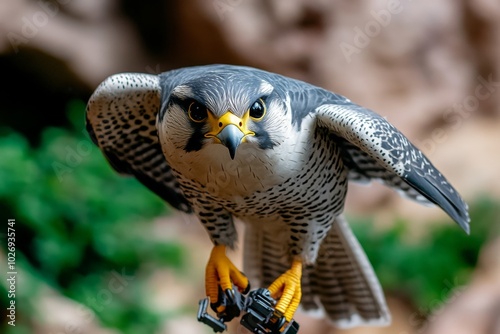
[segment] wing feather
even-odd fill
[[[426,199],[440,207],[469,234],[469,222],[468,207],[458,193],[420,150],[415,147],[404,135],[382,117],[367,109],[352,103],[348,100],[338,100],[334,103],[322,105],[316,109],[316,118],[319,126],[328,128],[331,132],[349,143],[351,151],[354,146],[362,152],[360,156],[367,156],[372,169],[365,173],[360,168],[354,171],[370,178],[377,174],[381,179],[390,180],[397,185],[398,178],[408,185]],[[399,188],[410,194],[403,186]],[[352,158],[352,153],[348,159]]]
[[[396,191],[401,195],[405,197],[418,202],[424,205],[435,205],[408,184],[407,182],[397,175],[381,166],[376,160],[372,158],[366,153],[346,140],[336,135],[332,134],[332,139],[340,146],[343,153],[343,158],[344,164],[349,168],[349,180],[360,183],[368,183],[374,180],[377,180]]]
[[[134,73],[124,73],[111,76],[101,83],[89,100],[86,113],[87,129],[91,138],[99,147],[112,167],[118,172],[122,174],[135,176],[138,180],[160,197],[176,208],[186,212],[191,212],[191,208],[179,188],[177,181],[165,159],[157,136],[156,117],[160,108],[161,98],[161,90],[158,76],[154,75]]]

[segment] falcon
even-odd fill
[[[86,115],[88,133],[117,172],[133,176],[175,208],[197,216],[214,244],[206,268],[206,293],[214,310],[223,311],[222,294],[232,292],[233,286],[245,294],[252,284],[267,287],[277,301],[276,310],[290,322],[299,306],[307,311],[321,310],[337,327],[344,328],[362,325],[387,325],[391,320],[381,287],[367,258],[344,218],[343,211],[349,181],[367,182],[378,180],[409,198],[424,204],[436,204],[469,234],[468,207],[457,192],[421,151],[384,118],[342,96],[304,82],[250,67],[223,65],[209,65],[172,70],[158,75],[127,73],[113,75],[100,84],[89,100]],[[226,251],[235,247],[237,236],[234,221],[236,217],[245,223],[244,254],[244,274],[227,258]]]

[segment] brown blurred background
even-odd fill
[[[500,3],[494,0],[426,1],[397,0],[357,1],[299,0],[199,0],[138,2],[129,0],[42,0],[3,0],[0,4],[0,54],[1,88],[0,123],[21,133],[33,147],[39,146],[45,127],[68,127],[66,112],[69,101],[86,101],[95,87],[110,74],[127,71],[157,73],[180,67],[216,63],[249,65],[304,80],[344,95],[384,116],[420,147],[469,202],[483,196],[500,201]],[[366,328],[343,331],[332,329],[323,321],[301,314],[297,316],[303,332],[415,334],[453,333],[500,334],[500,240],[492,237],[481,248],[477,266],[463,287],[442,283],[443,295],[423,312],[397,294],[389,294],[388,298],[394,319],[392,327],[380,329]],[[175,314],[180,309],[191,308],[203,294],[203,270],[211,244],[194,218],[174,214],[144,222],[144,228],[160,240],[179,240],[188,249],[187,274],[178,274],[169,269],[152,270],[145,279],[149,287],[148,306]],[[354,216],[371,216],[378,229],[390,229],[396,219],[405,220],[407,242],[413,242],[437,221],[452,224],[440,210],[414,204],[378,184],[369,187],[352,185],[346,211]],[[31,310],[33,331],[39,333],[73,333],[66,327],[70,322],[78,333],[116,333],[120,331],[104,327],[96,317],[82,318],[77,303],[52,291],[40,297]],[[193,311],[169,317],[161,327],[160,333],[210,333],[208,329],[197,323]],[[497,217],[490,225],[500,223]]]

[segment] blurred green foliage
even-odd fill
[[[476,200],[472,205],[470,210],[471,224],[471,234],[467,235],[461,228],[449,219],[445,222],[436,222],[430,225],[425,235],[414,240],[410,240],[409,222],[397,221],[394,226],[389,229],[376,229],[369,219],[354,220],[352,225],[354,232],[367,254],[386,292],[391,292],[407,298],[418,310],[421,315],[425,316],[444,303],[455,292],[468,282],[477,262],[481,247],[487,243],[490,238],[498,237],[500,224],[500,206],[497,201],[484,197]]]
[[[76,101],[70,104],[68,116],[73,125],[73,129],[57,128],[47,128],[43,133],[40,147],[32,148],[25,138],[14,131],[4,128],[0,130],[0,214],[2,221],[6,223],[8,218],[16,218],[16,230],[17,266],[26,287],[17,291],[18,317],[16,333],[25,325],[29,327],[32,302],[43,283],[71,298],[91,307],[105,326],[118,328],[124,333],[137,333],[137,326],[141,327],[143,332],[153,332],[160,323],[160,315],[152,313],[143,303],[141,283],[133,281],[121,292],[110,295],[106,291],[115,274],[133,277],[139,267],[152,262],[152,267],[165,266],[181,268],[183,264],[183,250],[180,244],[160,242],[148,235],[147,222],[166,212],[167,205],[133,178],[122,178],[108,164],[97,147],[91,142],[84,129],[84,106],[82,102]],[[0,291],[2,304],[7,302],[5,291]]]
[[[32,333],[33,309],[38,294],[47,286],[91,308],[105,326],[118,329],[122,333],[156,332],[165,316],[157,313],[148,307],[144,295],[144,279],[134,275],[143,264],[152,264],[151,268],[164,266],[181,269],[184,263],[181,244],[160,242],[148,235],[147,221],[166,212],[166,205],[158,198],[134,179],[121,177],[108,165],[98,148],[93,145],[85,132],[83,119],[84,107],[83,102],[75,101],[69,105],[68,117],[73,125],[72,129],[60,128],[48,128],[43,132],[41,144],[34,149],[23,136],[10,129],[0,127],[0,217],[4,223],[9,218],[16,218],[17,266],[23,281],[23,289],[17,290],[18,318],[14,333]],[[480,248],[492,234],[500,216],[500,205],[490,200],[481,198],[471,208],[472,228],[470,237],[449,221],[445,224],[434,224],[423,238],[417,241],[409,240],[408,222],[398,222],[392,229],[376,230],[370,220],[354,219],[353,228],[375,269],[385,290],[405,295],[424,316],[440,305],[458,285],[466,283],[477,261]],[[0,300],[4,306],[8,302],[4,284],[0,286]],[[111,289],[111,282],[115,282],[121,276],[122,290]],[[66,333],[78,332],[69,323]],[[3,323],[3,332],[13,329]]]

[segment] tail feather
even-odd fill
[[[324,310],[330,319],[337,327],[346,328],[365,325],[381,326],[390,324],[390,316],[380,284],[363,250],[343,217],[337,217],[331,229],[321,245],[313,271],[309,272],[313,294],[318,296]]]
[[[279,231],[272,234],[261,229],[246,224],[245,228],[244,255],[243,267],[245,274],[249,279],[253,287],[267,287],[276,279],[291,266],[286,249],[282,246],[286,244],[280,240],[285,237],[283,232]]]
[[[304,311],[325,314],[337,328],[346,328],[368,325],[375,326],[381,326],[390,324],[390,316],[380,284],[364,252],[343,217],[337,217],[330,230],[322,242],[315,264],[304,267],[302,279],[302,294],[301,307]],[[290,267],[289,259],[285,246],[287,241],[285,231],[271,234],[260,229],[246,225],[244,251],[244,270],[253,287],[267,287],[278,277]]]

